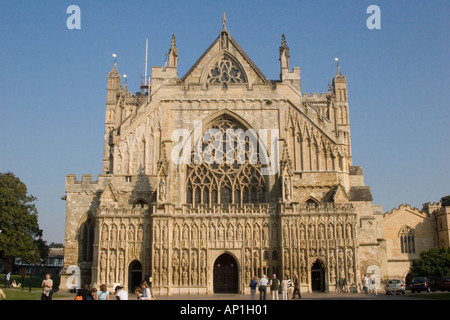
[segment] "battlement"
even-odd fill
[[[307,98],[305,97],[318,98],[326,98],[327,94],[328,93],[320,93],[314,92],[312,93],[302,93],[302,97],[303,97]]]
[[[419,209],[414,207],[410,207],[412,206],[408,204],[400,204],[398,207],[394,208],[393,209],[389,211],[384,213],[384,216],[393,214],[394,213],[402,209],[408,209],[417,213],[422,214],[426,214],[426,213]]]
[[[103,189],[106,183],[111,177],[103,175],[98,175],[96,182],[92,180],[92,174],[83,174],[80,181],[75,174],[67,174],[65,180],[66,191],[95,191],[99,189]]]

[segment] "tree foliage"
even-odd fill
[[[450,195],[448,195],[443,197],[442,197],[440,201],[441,201],[442,205],[442,207],[449,206],[450,206]]]
[[[64,248],[64,244],[62,243],[57,243],[51,242],[49,246],[49,248]]]
[[[26,185],[17,177],[9,171],[8,173],[0,173],[0,229],[2,230],[0,234],[0,254],[10,260],[15,257],[19,258],[24,262],[34,263],[38,261],[40,256],[40,250],[36,238],[41,235],[38,224],[38,213],[34,203],[37,199],[33,196],[28,194]]]
[[[424,276],[441,277],[450,275],[450,248],[446,247],[440,248],[433,248],[426,251],[421,252],[419,259],[413,261],[411,266],[411,270],[414,276]]]

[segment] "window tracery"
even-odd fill
[[[400,238],[401,249],[401,253],[415,253],[415,246],[414,235],[413,231],[410,227],[406,226],[404,227],[403,227],[399,234]]]
[[[223,116],[212,123],[209,130],[215,133],[208,139],[203,139],[198,147],[201,152],[195,152],[196,146],[191,154],[191,161],[187,166],[186,193],[186,202],[193,205],[202,204],[210,205],[217,204],[237,204],[265,202],[265,184],[261,169],[262,165],[259,160],[258,149],[258,143],[250,137],[243,135],[244,131],[235,121],[227,117]],[[204,137],[208,136],[205,132]]]
[[[230,58],[224,55],[214,66],[208,73],[207,82],[213,84],[218,84],[241,83],[246,83],[245,75],[244,71]]]

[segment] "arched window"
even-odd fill
[[[259,158],[257,137],[252,136],[252,132],[246,131],[233,119],[227,115],[223,115],[214,121],[204,133],[200,146],[195,146],[191,154],[191,163],[187,164],[186,195],[186,203],[195,205],[202,204],[235,204],[240,206],[246,203],[252,203],[265,202],[265,182],[261,171],[262,165]],[[200,150],[200,154],[194,150]],[[200,195],[203,189],[202,198]]]
[[[278,259],[278,253],[275,249],[272,253],[272,259],[273,261],[277,261]]]
[[[133,208],[144,208],[145,204],[146,206],[147,204],[144,200],[140,199],[133,204]]]
[[[82,256],[82,261],[93,261],[94,236],[94,223],[91,218],[90,216],[82,226],[81,245],[82,251],[81,258]]]
[[[403,227],[399,234],[400,239],[401,253],[415,253],[415,242],[413,229],[407,226],[406,226],[404,227]]]
[[[305,203],[309,206],[313,207],[317,207],[318,206],[318,202],[314,199],[313,198],[309,198]]]

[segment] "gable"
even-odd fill
[[[240,46],[226,30],[222,30],[219,36],[191,68],[181,80],[186,83],[206,83],[211,84],[230,83],[232,84],[237,83],[260,84],[269,82],[264,75]]]
[[[335,186],[329,191],[325,194],[322,200],[322,202],[346,203],[349,201],[349,197],[343,186],[339,183],[339,184]]]
[[[109,182],[104,190],[101,195],[100,199],[100,203],[104,204],[117,202],[118,201],[117,194],[111,182]]]

